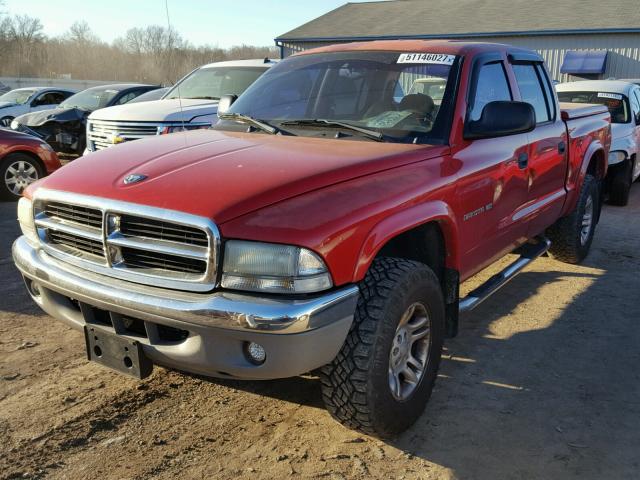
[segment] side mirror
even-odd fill
[[[225,94],[220,98],[217,109],[217,114],[219,118],[226,113],[227,113],[233,103],[235,102],[238,97],[237,95],[229,94]]]
[[[464,139],[475,139],[490,138],[525,133],[533,130],[536,124],[535,111],[532,105],[526,102],[510,101],[496,101],[488,103],[484,107],[480,119],[468,122],[465,127]]]

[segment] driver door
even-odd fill
[[[461,276],[465,278],[476,273],[525,241],[527,233],[527,220],[518,213],[527,202],[528,196],[527,170],[522,165],[522,160],[527,153],[528,137],[526,133],[467,141],[454,155],[454,161],[461,166],[460,175],[456,192],[459,216],[458,223],[461,236]],[[466,121],[474,121],[479,119],[486,104],[493,101],[510,101],[514,99],[513,88],[507,74],[507,67],[502,56],[491,54],[477,58],[473,68],[472,80],[468,97],[468,106]]]

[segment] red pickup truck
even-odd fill
[[[579,262],[588,254],[600,212],[601,183],[606,173],[611,120],[604,106],[560,106],[540,55],[504,45],[436,41],[383,41],[332,46],[301,53],[277,64],[238,98],[226,95],[219,104],[221,121],[213,129],[178,133],[119,146],[83,157],[29,188],[18,207],[23,234],[13,245],[13,257],[35,302],[53,316],[84,332],[89,359],[141,378],[156,364],[220,378],[271,379],[318,371],[327,408],[341,423],[381,437],[405,430],[421,414],[435,382],[444,338],[458,332],[458,314],[476,306],[534,259],[548,251],[562,261]],[[462,299],[459,284],[510,252],[518,254],[514,263]]]

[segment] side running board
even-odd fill
[[[511,280],[525,267],[542,255],[547,252],[551,244],[547,238],[537,237],[535,243],[527,243],[517,249],[514,253],[519,253],[520,257],[503,270],[494,275],[483,284],[472,291],[463,299],[459,300],[459,312],[467,312],[472,310]]]

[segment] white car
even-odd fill
[[[48,87],[31,87],[29,88],[21,88],[12,90],[0,96],[0,127],[4,127],[9,128],[13,119],[18,116],[35,111],[44,110],[54,108],[63,101],[75,93],[74,91],[63,89]]]
[[[609,171],[607,175],[607,187],[610,203],[623,206],[628,203],[629,193],[632,183],[640,177],[640,86],[631,82],[615,80],[602,80],[598,81],[581,81],[557,84],[556,88],[560,102],[600,104],[607,106],[611,114],[612,140],[609,156]]]
[[[172,133],[178,131],[210,127],[217,119],[217,108],[220,97],[226,94],[239,95],[277,61],[267,59],[259,60],[242,60],[213,63],[200,67],[184,77],[159,100],[143,102],[105,108],[92,113],[88,118],[87,129],[87,147],[85,154],[121,143],[155,135]]]

